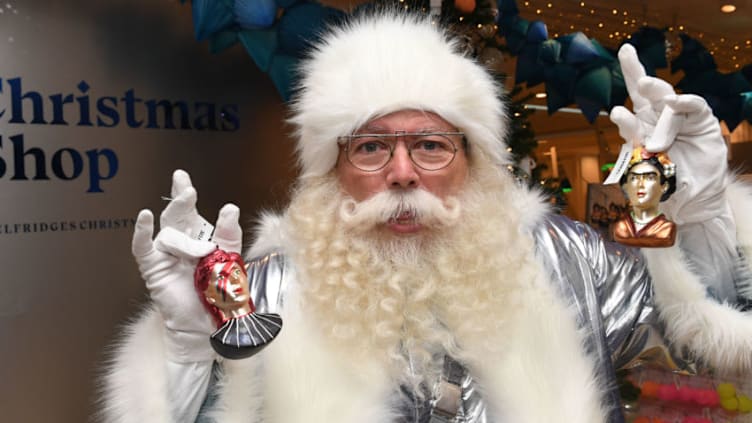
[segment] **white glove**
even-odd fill
[[[736,250],[736,226],[725,192],[728,181],[727,149],[720,125],[705,100],[698,96],[689,94],[677,95],[670,84],[660,79],[647,76],[632,45],[624,44],[618,54],[628,92],[633,103],[635,114],[620,106],[613,108],[610,119],[619,127],[620,135],[635,146],[643,143],[649,152],[667,151],[670,160],[676,164],[676,191],[665,201],[660,203],[660,210],[677,225],[679,244],[687,260],[692,263],[694,271],[716,299],[734,302],[736,297],[733,272],[738,258]]]
[[[186,172],[178,170],[173,174],[172,199],[160,217],[161,230],[153,242],[154,218],[150,210],[142,210],[138,216],[133,236],[132,251],[152,299],[163,318],[166,328],[166,349],[168,357],[171,361],[183,363],[210,360],[216,356],[209,343],[209,337],[216,329],[216,325],[200,301],[194,286],[194,270],[199,259],[219,247],[228,251],[239,252],[242,242],[242,231],[238,223],[239,209],[231,204],[225,205],[220,211],[216,226],[214,243],[195,239],[191,235],[197,225],[205,220],[199,216],[195,206],[197,195]]]
[[[609,117],[618,126],[620,135],[628,142],[632,142],[635,147],[643,143],[649,152],[666,151],[672,161],[676,164],[677,190],[669,199],[661,204],[661,210],[672,220],[678,224],[695,223],[726,215],[729,211],[722,194],[725,190],[727,173],[727,149],[719,123],[704,98],[690,94],[677,95],[670,84],[660,79],[647,76],[633,46],[625,43],[620,49],[618,55],[628,92],[633,103],[635,115],[620,105],[614,108]]]

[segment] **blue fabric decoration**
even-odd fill
[[[237,36],[248,53],[260,69],[265,72],[269,71],[270,65],[274,54],[277,49],[277,32],[273,29],[268,30],[249,30],[239,31]]]
[[[541,21],[530,22],[520,17],[516,0],[497,0],[498,14],[495,19],[499,26],[498,33],[505,38],[509,51],[517,57],[516,82],[532,86],[545,82],[548,114],[573,103],[578,104],[586,118],[592,122],[601,109],[623,104],[628,97],[623,75],[613,52],[581,33],[568,34],[553,40],[549,39],[545,23]],[[267,71],[285,101],[292,96],[298,59],[328,24],[334,23],[346,16],[344,12],[307,0],[192,0],[192,10],[195,36],[200,41],[209,39],[210,52],[219,52],[233,45],[239,40],[260,69]],[[752,122],[752,64],[747,65],[739,72],[720,74],[713,57],[702,44],[682,33],[682,51],[671,63],[671,73],[683,71],[686,76],[676,85],[682,92],[703,95],[718,118],[724,120],[732,131],[743,119]],[[629,42],[636,47],[640,60],[650,75],[654,75],[656,69],[667,67],[665,51],[665,29],[643,27],[631,35]],[[373,5],[367,3],[357,6],[356,11],[371,10]],[[284,9],[280,19],[275,22],[278,8]]]
[[[675,59],[671,61],[671,72],[675,73],[679,71],[685,71],[685,73],[692,73],[718,69],[713,56],[699,42],[685,34],[679,34],[682,41],[682,49],[680,53]]]
[[[540,48],[540,44],[526,44],[518,56],[515,74],[515,84],[526,82],[528,87],[537,85],[545,81],[544,69],[539,65]]]
[[[600,109],[607,107],[611,102],[611,72],[607,67],[603,66],[588,71],[579,76],[575,84],[575,102],[579,105],[588,121],[592,124],[597,117]]]
[[[742,113],[742,117],[748,121],[752,122],[752,90],[751,92],[747,92],[740,94],[742,101],[741,111]]]
[[[666,59],[665,30],[649,27],[643,27],[631,35],[631,38],[625,42],[632,44],[638,52],[638,56],[646,69],[647,75],[655,75],[655,70],[665,68],[669,65]]]
[[[496,18],[496,22],[498,23],[500,19],[504,18],[508,16],[519,16],[519,10],[515,1],[513,0],[497,0],[497,4],[498,14]]]
[[[532,43],[539,43],[547,40],[548,36],[547,28],[545,24],[541,21],[533,21],[529,26],[527,32],[527,42]]]
[[[236,31],[230,30],[225,30],[214,33],[209,39],[209,51],[214,54],[222,51],[232,46],[238,41],[238,37]]]
[[[280,49],[286,54],[294,56],[300,56],[309,45],[317,38],[319,34],[327,24],[332,23],[344,17],[344,12],[315,3],[300,3],[286,9],[278,24],[279,44]]]
[[[545,68],[546,88],[547,93],[549,93],[549,87],[554,96],[547,95],[547,103],[549,115],[553,113],[560,108],[568,105],[574,103],[574,86],[577,76],[577,70],[570,66],[563,63],[559,63],[549,67]]]
[[[547,111],[549,115],[551,115],[561,108],[573,103],[573,98],[566,93],[561,91],[560,87],[554,84],[548,83],[546,84],[547,104]]]
[[[195,37],[199,41],[203,41],[207,39],[215,33],[228,28],[233,24],[233,16],[231,7],[223,0],[192,0],[192,11]]]
[[[300,2],[302,0],[276,0],[276,3],[279,8],[286,8],[290,7],[296,3]]]
[[[518,55],[524,45],[527,41],[527,34],[529,25],[528,21],[523,19],[518,16],[513,16],[502,19],[498,32],[506,38],[508,48],[513,55]]]
[[[585,34],[581,32],[577,32],[568,37],[567,38],[569,42],[566,46],[566,51],[563,53],[565,62],[573,65],[586,63],[600,58],[599,53]]]
[[[539,54],[539,60],[545,65],[550,65],[561,62],[561,51],[562,47],[558,40],[547,40],[541,43]]]
[[[608,107],[609,110],[615,106],[625,104],[628,97],[628,93],[622,71],[618,61],[614,61],[609,65],[611,77],[611,101]]]
[[[235,17],[235,22],[243,28],[248,29],[268,28],[274,23],[277,11],[277,5],[274,0],[234,0],[234,6],[233,10]]]

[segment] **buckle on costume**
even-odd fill
[[[430,422],[433,423],[447,423],[455,421],[461,402],[462,391],[460,386],[446,380],[441,380],[439,387],[439,395],[433,408],[433,411]]]

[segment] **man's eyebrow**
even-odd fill
[[[652,171],[642,172],[633,172],[631,171],[628,173],[636,175],[641,175],[658,174],[660,173],[656,170]]]

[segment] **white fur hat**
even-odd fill
[[[325,175],[335,166],[338,154],[337,138],[351,133],[373,118],[404,109],[433,111],[465,133],[470,147],[471,155],[482,153],[493,163],[501,165],[508,163],[505,141],[507,122],[504,103],[499,98],[499,87],[484,67],[460,53],[445,31],[425,17],[396,12],[382,12],[356,18],[339,27],[332,28],[313,49],[309,58],[302,64],[299,91],[293,103],[293,115],[289,121],[297,127],[297,149],[303,177]]]

